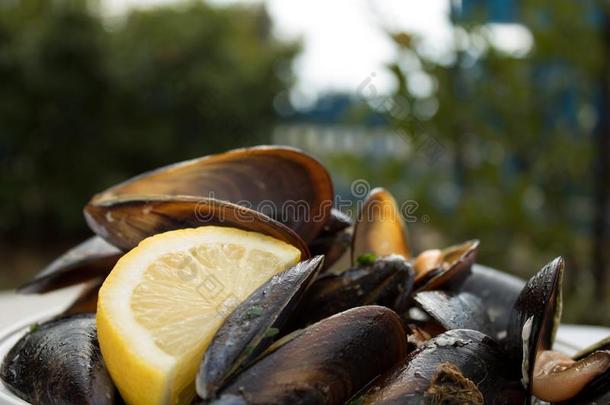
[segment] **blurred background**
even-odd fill
[[[568,264],[564,321],[610,325],[608,308],[610,259],[610,105],[610,10],[603,1],[542,0],[429,0],[422,2],[399,0],[268,1],[0,0],[0,256],[0,290],[16,287],[41,269],[49,260],[89,235],[81,210],[92,194],[141,172],[173,162],[246,145],[273,143],[297,146],[320,158],[333,174],[337,192],[345,199],[355,199],[349,187],[356,178],[390,189],[399,201],[414,200],[413,219],[408,225],[411,241],[416,250],[442,246],[473,238],[482,240],[480,262],[527,278],[555,256],[564,255]]]

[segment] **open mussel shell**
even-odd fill
[[[105,277],[124,253],[119,249],[97,236],[90,238],[66,252],[47,266],[32,280],[18,288],[18,293],[42,293],[65,287],[92,279],[98,277]]]
[[[455,293],[440,291],[423,291],[416,294],[413,298],[418,305],[429,315],[447,330],[458,329],[469,329],[476,330],[490,336],[495,336],[493,325],[481,300],[476,296],[470,293],[464,292]]]
[[[410,264],[401,256],[395,255],[377,258],[372,264],[362,264],[338,275],[326,274],[318,278],[308,290],[296,315],[296,322],[294,326],[303,326],[351,308],[359,306],[376,304],[391,308],[400,313],[406,309],[408,297],[413,285],[413,271]]]
[[[246,365],[264,349],[268,346],[272,339],[279,331],[288,317],[300,300],[304,292],[319,271],[323,263],[323,256],[317,256],[309,260],[304,261],[274,276],[267,282],[260,287],[241,304],[235,310],[226,320],[216,334],[212,342],[206,351],[196,380],[197,392],[202,399],[211,399],[233,374],[241,367]]]
[[[560,256],[543,267],[538,273],[528,280],[521,293],[515,303],[509,323],[506,343],[508,352],[514,364],[519,365],[519,375],[523,385],[526,389],[531,391],[532,376],[537,355],[543,351],[550,350],[553,344],[556,330],[559,324],[561,314],[562,294],[561,288],[564,268],[564,260]]]
[[[506,366],[507,359],[499,344],[491,338],[477,331],[461,329],[448,331],[430,340],[408,355],[406,359],[397,367],[372,383],[365,393],[353,401],[359,404],[499,404],[513,404],[524,403],[525,392],[518,382],[511,378]]]
[[[291,229],[257,211],[224,201],[188,196],[172,196],[145,195],[109,199],[94,205],[89,205],[85,210],[85,216],[89,225],[96,233],[117,246],[125,250],[131,249],[144,239],[159,233],[172,230],[210,225],[233,227],[249,231],[259,232],[291,244],[301,250],[303,260],[309,258],[309,251],[305,242]]]
[[[580,392],[575,396],[565,401],[559,403],[562,405],[574,405],[597,404],[610,404],[610,373],[607,369],[604,373],[596,377],[579,391]],[[605,355],[610,355],[607,351]]]
[[[463,281],[454,285],[450,285],[449,290],[455,292],[467,292],[475,295],[481,300],[496,333],[495,337],[503,341],[506,337],[509,320],[515,303],[523,288],[525,281],[519,278],[497,270],[474,263],[470,272]]]
[[[220,200],[238,204],[262,213],[287,226],[308,242],[318,235],[330,217],[334,194],[330,176],[326,169],[314,158],[298,150],[286,147],[272,146],[261,146],[233,150],[171,165],[140,175],[108,189],[94,196],[85,209],[86,214],[98,207],[122,197],[138,195],[161,195],[172,196],[183,195]]]
[[[393,196],[386,190],[382,188],[374,188],[369,194],[365,200],[358,215],[354,231],[352,246],[352,264],[356,263],[357,258],[364,254],[372,253],[376,256],[384,256],[394,254],[400,255],[407,259],[411,257],[411,251],[407,240],[406,229],[398,206]]]
[[[88,314],[59,319],[36,326],[16,343],[6,356],[0,369],[0,377],[9,390],[19,397],[33,404],[73,404],[77,405],[90,404],[113,404],[117,394],[114,386],[105,368],[98,344],[94,315]]]
[[[415,289],[419,291],[430,290],[443,289],[450,285],[456,285],[463,281],[469,273],[478,253],[479,244],[479,240],[471,240],[461,244],[451,246],[441,250],[435,249],[423,252],[414,259],[413,264],[415,272]]]
[[[542,351],[537,354],[531,385],[532,394],[538,399],[552,403],[581,404],[599,403],[607,404],[610,397],[610,351],[598,350],[579,360],[575,360],[562,353],[553,351]]]
[[[527,391],[541,400],[550,402],[587,403],[595,402],[604,403],[603,397],[607,399],[610,388],[610,351],[602,350],[604,345],[589,349],[589,353],[583,353],[575,361],[562,353],[551,351],[561,314],[562,298],[561,288],[564,268],[564,261],[560,256],[548,264],[527,282],[515,303],[509,323],[506,343],[508,352],[512,359],[512,363],[520,365],[521,382]]]
[[[447,331],[447,328],[444,327],[430,315],[418,306],[414,300],[412,300],[411,305],[407,308],[409,309],[401,314],[401,315],[409,336],[409,342],[414,344],[418,347],[433,337],[438,335]]]
[[[532,390],[534,394],[549,402],[574,405],[585,404],[603,404],[610,403],[610,338],[607,338],[580,351],[571,358],[561,353],[549,351],[539,353],[536,362],[532,384]]]
[[[230,400],[239,404],[237,397],[247,404],[287,404],[291,405],[306,404],[343,404],[355,393],[378,375],[389,369],[403,359],[406,354],[406,339],[399,316],[389,309],[377,306],[366,306],[351,309],[321,321],[300,332],[237,376],[222,392],[221,402]]]

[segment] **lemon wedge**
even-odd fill
[[[194,379],[203,354],[217,330],[234,308],[271,277],[297,263],[300,258],[300,251],[289,244],[268,236],[226,227],[207,226],[199,228],[171,231],[147,238],[120,259],[100,289],[96,319],[99,343],[107,369],[125,401],[130,405],[175,404],[189,404],[195,394]]]

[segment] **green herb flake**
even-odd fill
[[[279,330],[280,329],[271,327],[272,328],[268,328],[264,336],[266,338],[270,338],[276,336],[279,332]]]
[[[263,313],[263,309],[259,306],[251,306],[246,312],[246,316],[249,318],[253,318],[261,316]]]
[[[364,400],[364,396],[361,395],[357,397],[350,400],[347,404],[348,405],[360,405],[362,404]]]
[[[370,265],[374,263],[376,259],[376,255],[373,253],[368,252],[370,253],[365,253],[361,255],[357,258],[357,263],[364,266],[366,265]]]
[[[40,324],[38,323],[33,323],[35,324],[31,324],[29,328],[29,332],[31,333],[36,331],[40,328]]]
[[[249,355],[253,353],[255,349],[255,346],[251,345],[248,345],[244,350],[244,354],[247,355]]]

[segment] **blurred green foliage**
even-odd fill
[[[179,3],[172,6],[131,12],[120,21],[103,18],[95,3],[76,0],[22,0],[0,4],[0,222],[0,239],[8,241],[50,241],[78,236],[86,230],[80,211],[92,194],[140,172],[166,164],[234,147],[267,142],[274,121],[273,98],[291,83],[290,63],[299,48],[296,44],[279,42],[270,34],[270,21],[263,7],[213,7],[197,1]]]
[[[610,148],[599,148],[600,137],[610,137],[600,126],[602,119],[610,114],[601,97],[610,90],[602,79],[610,76],[610,43],[603,30],[609,29],[603,2],[560,0],[551,3],[539,0],[517,1],[521,48],[508,49],[502,46],[482,9],[462,19],[451,19],[451,43],[438,45],[407,32],[389,32],[397,51],[396,61],[387,66],[398,84],[395,93],[388,97],[378,91],[374,75],[366,76],[354,89],[360,99],[386,116],[393,136],[399,136],[409,150],[406,158],[379,154],[372,150],[360,155],[338,150],[321,157],[333,174],[338,190],[349,191],[349,183],[358,178],[368,180],[372,187],[381,186],[390,189],[399,202],[410,201],[416,220],[407,224],[410,242],[415,252],[457,243],[474,238],[481,240],[478,262],[528,278],[554,258],[561,255],[566,259],[564,322],[610,324],[610,313],[597,308],[607,308],[610,291],[607,284],[610,256],[608,201],[610,185],[599,172],[600,159],[610,160]],[[601,239],[602,261],[595,261],[595,251],[596,195],[605,193],[606,237]]]
[[[450,54],[442,60],[432,57],[421,39],[404,33],[393,35],[400,57],[389,67],[400,85],[388,111],[397,131],[403,133],[414,146],[418,157],[401,169],[408,181],[397,187],[402,196],[416,200],[431,219],[431,223],[417,225],[440,235],[441,241],[454,243],[467,238],[481,238],[480,262],[528,277],[557,255],[565,256],[568,266],[566,288],[570,300],[566,308],[567,321],[594,322],[610,322],[610,314],[591,310],[596,303],[592,296],[592,248],[593,196],[595,192],[595,131],[599,115],[608,113],[598,108],[601,88],[599,78],[605,74],[603,60],[608,57],[603,40],[603,9],[593,7],[595,2],[562,0],[551,3],[536,0],[518,2],[521,21],[534,37],[530,51],[514,53],[504,50],[494,42],[492,32],[481,15],[452,22],[453,42]],[[431,141],[441,145],[441,157],[428,155],[425,149],[417,146]],[[425,95],[417,89],[422,80],[432,83],[432,91]]]

